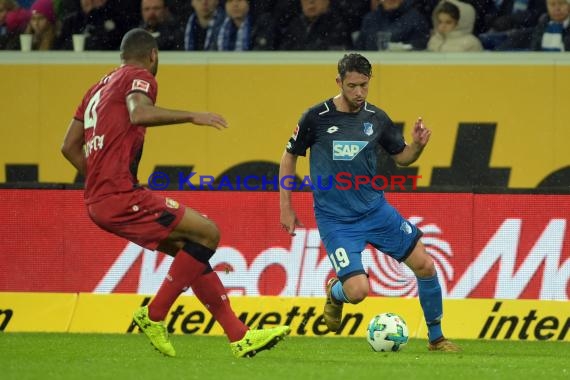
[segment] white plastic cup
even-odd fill
[[[30,52],[32,47],[32,35],[30,34],[20,34],[19,39],[20,37],[20,47],[22,52]]]
[[[391,39],[392,33],[390,32],[384,31],[380,31],[379,33],[378,31],[376,35],[377,39],[377,49],[380,51],[388,50]]]
[[[73,46],[73,50],[76,52],[80,52],[84,51],[85,43],[85,35],[83,34],[73,34],[72,37]]]

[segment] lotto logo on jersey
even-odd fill
[[[143,80],[139,79],[135,79],[132,83],[132,90],[138,90],[142,91],[147,92],[149,91],[150,85],[149,83]]]
[[[352,160],[368,143],[367,141],[333,141],[333,160]]]

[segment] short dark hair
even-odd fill
[[[141,28],[135,28],[127,32],[124,36],[120,45],[121,57],[123,60],[136,59],[142,59],[148,57],[151,53],[152,49],[157,49],[157,43],[154,37],[147,31]]]
[[[449,16],[457,22],[460,18],[460,9],[454,4],[450,2],[443,2],[438,9],[436,14],[439,15],[440,13],[444,13],[449,15]]]
[[[365,57],[360,54],[356,53],[345,54],[338,62],[338,74],[343,81],[347,72],[357,72],[366,76],[370,78],[372,75],[372,68],[370,62]]]

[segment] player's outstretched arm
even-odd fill
[[[83,123],[73,118],[70,123],[61,148],[61,152],[65,157],[78,171],[81,175],[85,176],[86,172],[86,162],[83,148],[84,144],[84,127]]]
[[[295,236],[295,228],[303,225],[298,219],[292,205],[291,195],[296,171],[296,166],[297,156],[289,153],[285,151],[281,159],[279,173],[280,210],[280,222],[283,229],[288,232],[291,236]]]
[[[423,121],[420,116],[415,123],[412,132],[412,143],[406,146],[404,150],[398,154],[392,156],[396,163],[402,166],[407,166],[411,164],[417,160],[420,156],[423,150],[427,144],[431,135],[431,130],[425,128]]]
[[[127,95],[127,106],[131,123],[135,125],[150,127],[155,126],[176,124],[185,123],[191,123],[199,125],[211,126],[219,130],[227,128],[227,123],[223,116],[215,113],[205,112],[194,112],[179,110],[168,109],[155,106],[150,98],[142,93],[136,92]]]

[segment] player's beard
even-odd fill
[[[351,99],[348,97],[343,93],[343,95],[342,95],[345,101],[348,106],[349,110],[349,112],[353,112],[357,111],[361,108],[364,103],[364,99],[360,100],[362,101],[358,101],[355,99]]]

